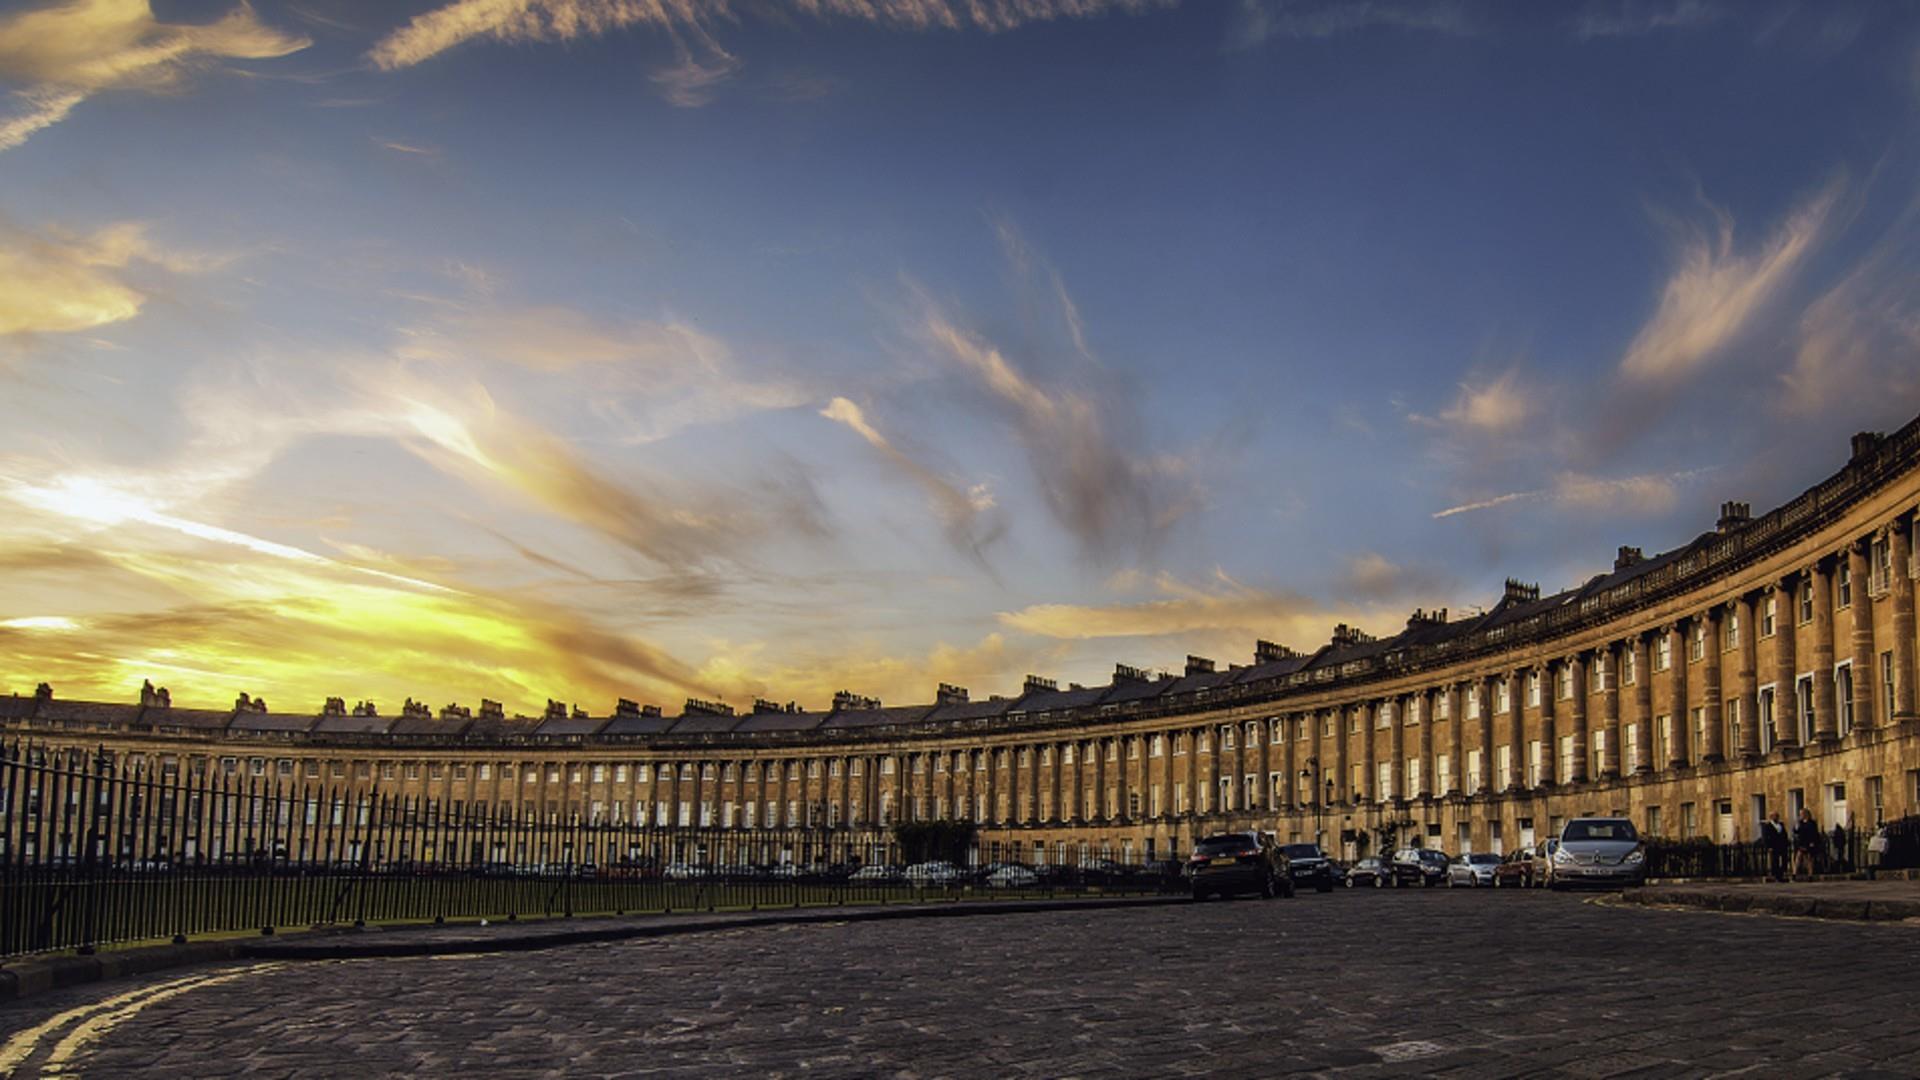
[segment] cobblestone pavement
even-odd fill
[[[1912,1022],[1920,928],[1609,906],[1541,892],[1367,891],[1140,909],[749,929],[535,952],[393,960],[257,963],[195,969],[59,991],[0,1010],[0,1074],[336,1076],[421,1075],[1061,1076],[1264,1075],[1316,1070],[1362,1076],[1454,1073],[1465,1076],[1920,1075],[1920,1028]]]

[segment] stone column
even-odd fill
[[[1467,766],[1464,742],[1464,702],[1459,683],[1450,683],[1446,688],[1450,742],[1451,765],[1448,794],[1457,794],[1463,792]]]
[[[1687,670],[1690,656],[1686,621],[1682,619],[1667,629],[1670,655],[1669,677],[1670,683],[1670,700],[1673,734],[1667,745],[1668,768],[1680,768],[1688,764],[1691,758],[1686,749],[1691,740],[1691,706]]]
[[[1189,815],[1198,816],[1200,809],[1200,785],[1203,774],[1199,761],[1199,737],[1203,729],[1199,728],[1189,728],[1186,733],[1188,745],[1188,777],[1187,784]]]
[[[1915,612],[1913,579],[1909,576],[1913,516],[1903,515],[1892,523],[1890,530],[1891,588],[1894,669],[1893,720],[1898,723],[1916,719],[1915,689]]]
[[[1394,716],[1386,733],[1386,752],[1391,754],[1390,768],[1394,774],[1394,800],[1406,801],[1420,795],[1413,788],[1413,778],[1407,775],[1407,713],[1413,710],[1413,698],[1406,693],[1394,699]]]
[[[1700,695],[1704,727],[1703,743],[1699,750],[1702,760],[1708,762],[1722,762],[1726,755],[1722,709],[1722,657],[1721,610],[1716,606],[1708,609],[1703,618],[1704,649]]]
[[[1601,776],[1609,780],[1621,776],[1621,703],[1620,670],[1622,650],[1618,642],[1608,644],[1600,654],[1598,662],[1602,664],[1603,691],[1602,695],[1603,727],[1605,743],[1601,757]]]
[[[1634,635],[1630,643],[1634,658],[1635,684],[1633,697],[1636,729],[1634,754],[1630,767],[1635,774],[1649,773],[1653,770],[1654,718],[1652,691],[1653,675],[1648,633],[1640,632]]]
[[[1527,765],[1525,749],[1525,675],[1523,669],[1516,669],[1508,673],[1509,701],[1510,706],[1508,739],[1512,768],[1510,779],[1510,790],[1517,791],[1523,790],[1527,787],[1526,776]]]
[[[1798,744],[1797,665],[1796,661],[1797,591],[1801,573],[1797,571],[1780,580],[1775,591],[1776,619],[1774,640],[1775,646],[1774,742],[1776,746],[1794,746]]]
[[[1587,780],[1590,749],[1587,716],[1588,681],[1586,656],[1582,653],[1574,656],[1569,662],[1573,692],[1570,704],[1570,734],[1574,747],[1568,783],[1582,783]],[[1554,750],[1557,758],[1558,747]]]
[[[1362,763],[1363,771],[1362,782],[1353,793],[1353,801],[1358,804],[1368,801],[1378,801],[1386,794],[1378,788],[1378,775],[1377,716],[1384,703],[1363,703],[1357,706],[1360,722],[1362,744],[1364,751]],[[1399,780],[1395,780],[1395,792],[1401,791]]]
[[[1332,770],[1334,798],[1330,799],[1329,803],[1346,803],[1355,796],[1351,790],[1350,767],[1350,745],[1353,739],[1351,728],[1357,715],[1352,706],[1341,705],[1333,708],[1336,753]]]
[[[1741,724],[1736,751],[1744,760],[1759,756],[1759,723],[1757,643],[1759,631],[1755,593],[1743,593],[1736,601],[1739,635],[1736,669],[1739,703],[1738,713]]]
[[[1134,744],[1135,736],[1122,735],[1115,738],[1117,759],[1116,766],[1116,819],[1123,823],[1130,822],[1134,816],[1130,813],[1129,792],[1131,778],[1129,774],[1130,760],[1129,751]]]
[[[1835,642],[1834,597],[1833,593],[1834,561],[1823,557],[1813,568],[1814,641],[1812,653],[1813,676],[1812,680],[1815,705],[1814,737],[1818,742],[1829,743],[1838,739],[1838,717],[1834,676]],[[1860,586],[1855,586],[1856,593],[1863,590]]]
[[[1280,797],[1283,801],[1281,805],[1290,810],[1297,810],[1300,806],[1297,770],[1302,766],[1296,759],[1296,727],[1299,722],[1298,713],[1282,717],[1283,770],[1285,792]]]
[[[1488,675],[1481,678],[1479,692],[1481,706],[1479,720],[1479,742],[1482,755],[1483,792],[1492,792],[1498,782],[1496,748],[1494,744],[1494,712],[1496,705],[1497,677]]]
[[[1540,727],[1543,757],[1541,778],[1543,786],[1551,788],[1558,782],[1558,755],[1555,717],[1557,690],[1557,673],[1554,661],[1548,661],[1536,669],[1542,682],[1540,713]]]
[[[1847,555],[1852,585],[1851,669],[1853,726],[1858,730],[1871,729],[1877,722],[1876,703],[1878,694],[1874,632],[1875,602],[1871,594],[1870,550],[1872,537],[1859,538],[1850,546]]]
[[[1434,741],[1435,716],[1434,711],[1434,694],[1430,691],[1422,691],[1418,696],[1421,706],[1421,729],[1419,734],[1418,745],[1421,768],[1421,791],[1412,794],[1426,798],[1436,792]],[[1404,756],[1404,730],[1396,735],[1396,756]]]
[[[1030,759],[1030,767],[1027,771],[1027,785],[1029,789],[1029,822],[1038,825],[1045,820],[1042,813],[1042,778],[1043,774],[1041,758],[1042,747],[1037,743],[1029,747]]]
[[[1022,820],[1021,803],[1022,788],[1022,773],[1020,769],[1020,754],[1022,747],[1016,744],[1006,747],[1007,761],[1007,776],[1008,812],[1006,820],[1011,824],[1017,824]]]

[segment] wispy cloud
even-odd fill
[[[1498,436],[1510,434],[1524,426],[1539,410],[1536,392],[1523,382],[1517,369],[1511,369],[1493,378],[1471,378],[1460,383],[1456,397],[1435,419],[1411,413],[1410,420],[1477,435]]]
[[[377,67],[390,70],[412,66],[477,38],[513,43],[562,42],[638,27],[707,34],[711,22],[737,20],[734,4],[718,0],[457,0],[414,18],[379,41],[368,54]],[[775,13],[864,22],[906,31],[947,30],[1011,31],[1029,23],[1102,16],[1111,12],[1135,12],[1170,4],[1172,0],[786,0],[773,8]]]
[[[1582,39],[1640,36],[1663,31],[1688,29],[1710,25],[1729,13],[1718,4],[1700,0],[1591,0],[1573,19],[1573,34]]]
[[[1506,493],[1445,508],[1430,515],[1436,520],[1518,503],[1542,501],[1557,503],[1586,513],[1613,513],[1645,516],[1664,513],[1676,505],[1680,488],[1717,470],[1714,466],[1664,473],[1612,478],[1601,478],[1570,471],[1559,474],[1550,487]]]
[[[988,568],[985,549],[1004,532],[1004,522],[994,513],[995,503],[991,488],[985,483],[962,485],[943,476],[900,449],[869,422],[860,406],[845,397],[834,397],[819,414],[851,429],[882,455],[887,462],[923,489],[931,503],[951,543],[980,567]]]
[[[32,233],[0,224],[0,335],[81,331],[130,319],[138,314],[147,297],[122,274],[132,263],[144,263],[174,272],[193,272],[212,268],[224,261],[221,257],[169,252],[149,241],[144,225],[123,222],[84,236],[59,232]]]
[[[24,12],[0,20],[0,79],[22,85],[13,95],[19,106],[12,116],[0,120],[0,151],[18,146],[35,132],[59,122],[91,94],[108,89],[160,92],[177,88],[193,68],[224,59],[266,59],[284,56],[309,46],[309,38],[277,31],[260,22],[249,5],[243,4],[212,23],[197,25],[166,23],[155,18],[147,0],[75,0],[66,3]]]
[[[1734,220],[1726,213],[1715,208],[1711,225],[1684,227],[1675,270],[1664,287],[1659,306],[1628,347],[1619,367],[1623,377],[1640,382],[1677,381],[1695,373],[1742,333],[1778,294],[1820,238],[1839,194],[1839,184],[1831,184],[1797,207],[1758,249],[1742,253],[1734,248]]]
[[[1323,39],[1375,28],[1460,35],[1477,32],[1480,27],[1473,14],[1460,4],[1436,0],[1241,0],[1228,44],[1235,48],[1254,48],[1272,39]]]

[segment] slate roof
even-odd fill
[[[256,712],[249,710],[242,710],[234,713],[228,727],[228,731],[267,733],[303,733],[311,730],[320,718],[310,714],[305,715],[288,713]]]
[[[732,730],[740,732],[799,732],[813,730],[820,727],[827,718],[825,714],[804,712],[791,712],[780,711],[754,713],[740,718],[738,723]]]
[[[821,726],[822,730],[860,728],[914,723],[924,719],[933,710],[928,704],[893,706],[871,709],[842,710],[829,715]]]
[[[317,734],[387,734],[397,718],[390,716],[355,716],[350,714],[322,716],[311,730]]]
[[[560,737],[565,738],[589,736],[597,733],[609,723],[609,717],[577,717],[569,715],[564,715],[542,719],[532,733],[537,737]]]
[[[694,713],[677,717],[670,731],[674,734],[717,734],[732,731],[740,722],[741,718],[737,716]]]
[[[141,724],[155,728],[174,728],[197,731],[216,731],[225,729],[234,714],[229,710],[216,710],[192,708],[173,707],[169,708],[150,708],[142,711]]]
[[[1017,705],[1017,711],[1031,713],[1048,712],[1090,706],[1100,701],[1112,688],[1108,684],[1097,687],[1061,690],[1039,690],[1021,697]]]
[[[937,706],[927,715],[926,720],[937,723],[944,723],[983,719],[1003,716],[1010,712],[1015,703],[1012,699],[969,701]]]
[[[676,719],[657,715],[616,715],[599,733],[606,736],[630,736],[653,735],[665,733],[674,723]]]
[[[456,738],[466,733],[473,726],[473,719],[469,717],[452,716],[448,717],[426,716],[412,716],[403,714],[389,730],[394,735]]]

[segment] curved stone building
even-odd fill
[[[1484,615],[1415,612],[1398,635],[1376,639],[1340,626],[1326,645],[1302,652],[1262,642],[1244,666],[1191,657],[1178,676],[1118,667],[1109,685],[1065,688],[1031,677],[1018,695],[973,701],[964,689],[942,685],[933,703],[898,706],[843,693],[825,713],[757,701],[750,712],[689,700],[677,717],[624,701],[608,716],[551,704],[545,717],[506,717],[496,704],[432,711],[410,702],[395,716],[332,699],[319,714],[276,712],[244,697],[230,712],[170,707],[165,691],[147,690],[138,705],[64,701],[49,691],[0,699],[0,733],[78,756],[102,746],[121,763],[164,778],[226,773],[379,791],[436,814],[742,830],[795,826],[848,831],[912,819],[969,818],[981,824],[982,856],[1058,863],[1095,854],[1136,861],[1180,853],[1201,833],[1252,823],[1354,855],[1417,839],[1452,851],[1512,848],[1547,835],[1573,814],[1629,814],[1654,836],[1751,840],[1760,814],[1811,807],[1826,829],[1920,812],[1920,743],[1916,742],[1913,524],[1920,501],[1920,420],[1891,436],[1857,435],[1848,464],[1800,497],[1758,518],[1728,502],[1715,528],[1682,547],[1649,557],[1622,547],[1612,571],[1554,596],[1515,581]]]

